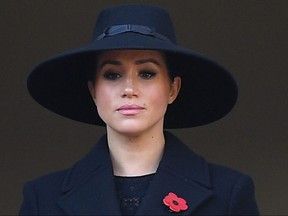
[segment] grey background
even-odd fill
[[[90,150],[105,129],[78,123],[58,116],[42,108],[31,99],[26,90],[26,77],[33,66],[43,60],[61,51],[83,45],[90,41],[93,28],[97,14],[102,8],[115,3],[140,2],[156,4],[166,8],[172,15],[180,44],[208,55],[226,66],[233,74],[239,84],[240,92],[238,103],[234,110],[225,118],[209,125],[196,128],[177,130],[173,131],[194,150],[210,161],[237,169],[250,175],[255,181],[257,201],[262,215],[288,215],[288,179],[287,114],[288,104],[287,100],[288,62],[287,56],[288,46],[287,42],[288,34],[287,22],[288,18],[288,1],[247,0],[195,0],[122,1],[110,0],[101,1],[83,0],[64,0],[60,1],[34,0],[0,0],[0,40],[1,44],[0,59],[1,63],[0,82],[1,143],[0,160],[0,214],[17,214],[22,198],[22,187],[24,182],[47,173],[68,167],[81,158]]]

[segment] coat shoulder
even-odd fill
[[[59,186],[60,188],[65,178],[71,169],[71,168],[68,169],[66,169],[57,171],[43,175],[27,182],[29,184],[33,184],[35,188],[36,186],[37,188],[40,187],[41,189],[44,184],[46,188],[56,187]]]
[[[259,215],[255,194],[255,190],[254,183],[251,177],[246,174],[230,168],[225,166],[208,163],[210,171],[210,176],[212,183],[212,189],[214,192],[214,199],[210,199],[211,205],[218,207],[222,205],[222,209],[225,209],[225,213],[229,215]]]
[[[245,177],[250,178],[247,174],[239,171],[230,167],[213,163],[209,162],[207,162],[209,169],[211,177],[215,182],[215,180],[225,182],[231,181],[233,182],[240,178]]]
[[[59,208],[57,204],[57,200],[62,196],[62,187],[63,181],[67,175],[68,169],[67,170],[57,171],[37,178],[29,181],[25,183],[23,191],[23,201],[18,215],[37,215],[42,214],[44,211],[46,215],[51,215],[56,213],[60,215],[63,213]]]

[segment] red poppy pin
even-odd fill
[[[183,210],[183,211],[188,209],[188,207],[186,203],[186,200],[180,197],[179,197],[175,194],[171,192],[163,199],[163,203],[167,206],[168,206],[171,211],[175,212],[179,212]]]

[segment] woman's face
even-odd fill
[[[159,51],[147,50],[119,50],[115,51],[105,51],[98,55],[97,62],[95,83],[89,82],[88,84],[90,92],[97,107],[98,113],[107,126],[107,129],[113,130],[125,134],[136,135],[155,129],[163,130],[164,115],[168,104],[172,103],[176,98],[180,88],[181,82],[180,77],[176,77],[172,82],[170,79],[163,54]]]

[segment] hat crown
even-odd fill
[[[134,5],[125,5],[112,7],[105,9],[99,14],[95,27],[93,36],[93,40],[97,39],[100,35],[104,33],[106,29],[113,26],[122,25],[132,25],[143,26],[151,28],[155,30],[158,34],[162,35],[170,40],[171,42],[176,44],[176,39],[172,22],[170,17],[168,13],[164,9],[152,6],[137,4]]]

